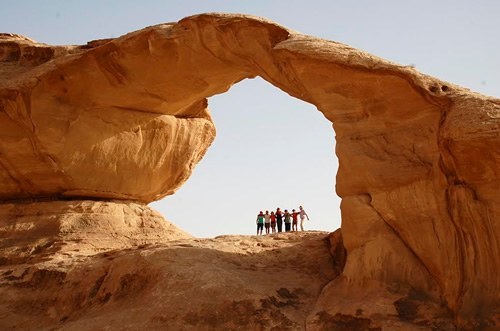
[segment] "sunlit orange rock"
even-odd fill
[[[454,326],[470,329],[500,325],[500,217],[500,101],[419,73],[414,68],[395,64],[342,44],[300,34],[263,19],[244,15],[206,14],[186,18],[177,23],[157,25],[110,40],[97,41],[84,46],[47,46],[15,35],[2,35],[0,41],[0,196],[4,200],[46,197],[59,198],[127,199],[147,203],[173,193],[187,178],[214,138],[215,130],[208,111],[206,98],[224,92],[243,79],[259,76],[293,96],[315,105],[333,125],[336,136],[336,153],[339,159],[336,191],[342,199],[342,240],[332,239],[345,247],[347,257],[342,274],[324,288],[307,320],[310,329],[332,328],[347,322],[371,327],[390,327],[399,323],[445,329]]]

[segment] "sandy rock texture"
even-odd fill
[[[212,239],[179,239],[160,245],[146,245],[138,249],[114,250],[99,254],[76,252],[67,255],[65,259],[42,259],[35,262],[0,267],[0,326],[2,330],[14,329],[23,330],[180,330],[304,330],[307,316],[325,284],[338,275],[331,266],[332,259],[328,252],[327,233],[310,232],[298,234],[289,233],[265,237],[225,236]]]
[[[142,204],[122,201],[101,201],[73,200],[71,201],[46,201],[7,203],[0,204],[0,264],[24,264],[46,258],[52,259],[56,255],[62,258],[76,252],[83,254],[94,254],[98,252],[142,246],[154,243],[158,244],[178,239],[191,238],[191,236],[165,220],[159,213]]]
[[[177,114],[172,110],[171,87],[178,84],[168,78],[159,86],[163,70],[144,54],[134,54],[110,42],[98,47],[99,41],[78,47],[54,47],[38,44],[15,35],[0,35],[0,95],[0,170],[0,199],[61,196],[128,199],[151,202],[174,192],[189,176],[193,167],[201,158],[216,134],[206,108],[206,100],[192,113]],[[126,53],[134,58],[124,67],[114,61]],[[124,75],[135,71],[140,78]],[[149,66],[143,73],[141,66]],[[155,89],[163,91],[158,96]],[[131,43],[124,40],[123,46]]]
[[[153,26],[110,40],[95,41],[83,46],[47,46],[16,35],[0,35],[0,198],[4,200],[39,197],[79,199],[128,199],[146,203],[173,193],[189,176],[194,165],[204,154],[214,137],[215,130],[208,111],[206,98],[226,91],[239,80],[259,76],[293,96],[315,105],[333,125],[337,139],[336,151],[340,165],[337,176],[337,192],[342,198],[342,249],[334,253],[346,260],[342,274],[325,287],[308,318],[311,327],[326,328],[349,319],[359,319],[359,328],[372,328],[368,322],[392,328],[391,316],[420,328],[495,329],[500,323],[500,193],[500,101],[422,74],[411,67],[398,65],[342,44],[296,33],[265,19],[241,15],[205,14],[185,18],[178,22]]]

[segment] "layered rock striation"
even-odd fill
[[[300,34],[263,19],[244,15],[204,14],[186,18],[176,23],[153,26],[114,39],[92,42],[85,46],[51,47],[14,35],[0,35],[0,199],[65,199],[132,200],[142,205],[173,193],[187,178],[214,138],[215,131],[207,106],[207,98],[226,91],[234,84],[244,79],[259,76],[292,96],[313,104],[333,125],[337,139],[336,151],[340,165],[337,176],[337,192],[342,198],[342,239],[346,260],[342,273],[325,288],[307,320],[310,327],[326,327],[343,316],[376,320],[379,326],[395,316],[421,326],[438,316],[448,316],[458,327],[471,328],[499,325],[500,308],[500,220],[499,170],[500,160],[500,101],[419,73],[414,68],[395,64],[342,44]]]

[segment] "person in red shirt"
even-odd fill
[[[273,210],[270,215],[271,225],[272,233],[275,233],[276,231],[276,216]]]
[[[291,212],[292,220],[292,231],[298,231],[298,216],[300,213],[295,211],[295,209],[292,209],[292,214]]]

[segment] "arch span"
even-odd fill
[[[465,320],[489,318],[493,311],[477,307],[499,307],[500,287],[498,280],[499,250],[498,193],[499,102],[421,74],[409,67],[397,65],[342,44],[299,34],[264,19],[240,15],[206,14],[185,18],[177,23],[153,26],[112,40],[100,41],[78,48],[53,48],[43,65],[20,56],[18,69],[6,72],[1,86],[2,106],[0,124],[11,129],[0,141],[2,166],[0,198],[54,196],[130,199],[150,202],[172,193],[185,181],[212,141],[216,132],[208,111],[206,98],[224,92],[241,79],[259,76],[291,95],[315,105],[334,126],[337,137],[337,154],[340,164],[337,176],[337,192],[342,198],[342,234],[348,257],[342,280],[329,287],[355,296],[367,283],[382,289],[399,283],[397,293],[381,290],[376,300],[390,303],[411,289],[437,301],[442,299],[457,316]],[[325,290],[323,304],[333,311],[347,309]],[[367,312],[378,308],[362,307]]]

